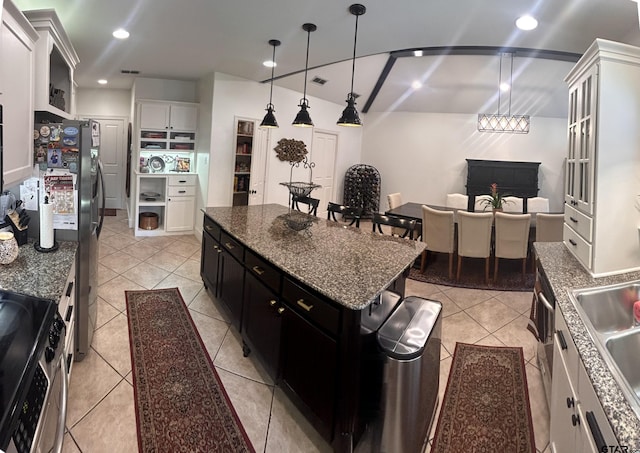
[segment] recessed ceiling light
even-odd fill
[[[104,85],[108,83],[109,82],[105,79],[99,79],[97,82],[102,85]]]
[[[263,62],[263,66],[270,68],[273,67],[277,67],[277,63],[273,61],[269,60]]]
[[[118,39],[127,39],[130,35],[130,33],[124,29],[120,28],[119,28],[112,33],[113,37],[117,38]]]
[[[510,90],[510,84],[505,82],[502,82],[499,86],[499,87],[502,92],[506,92]]]
[[[538,21],[533,17],[529,15],[525,15],[520,17],[516,20],[516,26],[520,29],[526,31],[532,30],[536,28],[538,24]]]
[[[414,80],[411,85],[414,90],[418,90],[418,89],[422,88],[423,84],[418,80]]]
[[[423,55],[423,51],[421,50],[416,50],[413,52],[415,57],[422,57]]]

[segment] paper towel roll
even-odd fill
[[[45,249],[52,248],[54,245],[53,213],[53,204],[48,204],[42,203],[39,210],[40,232],[40,239],[39,244],[41,248]]]

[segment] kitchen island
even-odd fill
[[[407,271],[425,247],[422,242],[381,235],[310,216],[311,226],[304,231],[294,231],[285,225],[285,217],[289,211],[287,207],[271,204],[267,205],[205,208],[201,274],[208,291],[229,309],[233,325],[241,332],[246,354],[257,353],[269,373],[336,451],[352,451],[367,421],[362,408],[376,398],[376,387],[369,382],[366,365],[368,339],[361,331],[361,322],[379,307],[379,295],[388,287],[403,295]]]
[[[640,272],[633,272],[605,277],[593,278],[567,249],[563,243],[535,243],[535,251],[543,272],[550,284],[556,300],[556,311],[559,309],[571,336],[567,341],[573,340],[581,361],[620,447],[627,446],[628,450],[617,451],[640,451],[640,420],[626,400],[620,387],[598,350],[586,327],[569,296],[569,291],[574,289],[589,288],[640,280]],[[553,380],[560,378],[554,374]],[[551,423],[554,423],[553,413]]]

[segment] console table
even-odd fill
[[[524,198],[524,212],[527,212],[526,198],[538,196],[538,171],[540,162],[501,161],[491,160],[466,159],[468,168],[466,186],[469,197],[468,211],[472,211],[475,203],[475,196],[489,194],[491,183],[497,183],[500,192],[512,196]]]

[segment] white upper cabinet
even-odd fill
[[[73,119],[75,114],[75,88],[73,80],[75,68],[79,61],[78,57],[54,9],[43,9],[39,10],[25,11],[25,15],[39,34],[35,52],[36,58],[35,101],[34,109],[41,112],[45,112],[55,115],[56,119]]]
[[[24,16],[10,0],[5,0],[3,7],[0,32],[0,68],[0,104],[2,108],[3,144],[3,178],[4,188],[22,181],[31,175],[33,160],[33,129],[34,119],[33,112],[34,94],[33,90],[34,68],[34,57],[33,50],[38,36],[36,32]]]
[[[144,101],[139,103],[140,112],[139,113],[140,122],[139,127],[142,131],[144,129],[167,130],[193,132],[197,130],[197,118],[198,104],[167,102]]]
[[[565,78],[569,87],[568,149],[566,165],[564,244],[594,277],[640,270],[640,245],[638,228],[640,219],[640,48],[597,38]]]

